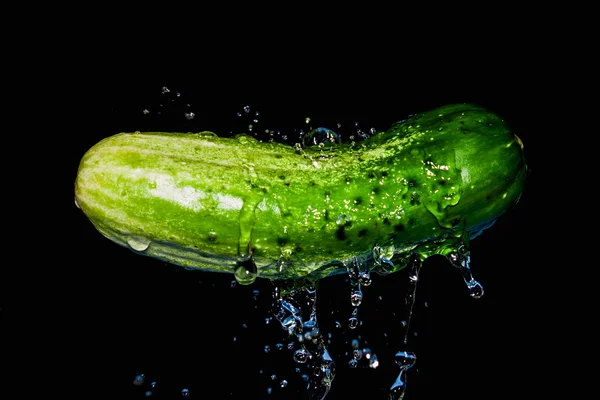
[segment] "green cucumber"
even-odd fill
[[[101,141],[88,150],[81,160],[75,182],[75,202],[99,231],[109,239],[136,252],[188,268],[231,273],[244,266],[251,282],[256,275],[251,273],[255,267],[259,276],[271,279],[307,279],[312,281],[346,271],[346,266],[358,257],[370,261],[371,269],[385,274],[401,269],[407,256],[416,254],[423,259],[434,254],[445,254],[478,235],[517,202],[522,192],[527,169],[521,142],[499,116],[479,106],[471,104],[452,104],[415,115],[363,141],[339,144],[327,143],[304,148],[275,142],[260,142],[246,134],[226,139],[210,132],[191,133],[138,132],[116,134]]]

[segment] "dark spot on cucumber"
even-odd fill
[[[363,229],[358,232],[358,237],[363,237],[367,235],[368,233],[368,229]]]
[[[300,246],[296,246],[294,250],[296,251],[294,252],[299,252],[303,251],[302,247]]]
[[[389,218],[388,219],[387,217],[383,219],[383,224],[385,225],[389,225],[391,224]]]
[[[440,185],[445,185],[446,183],[446,181],[444,180],[439,180],[438,183]]]
[[[288,187],[290,186],[290,181],[286,181],[285,183],[284,181],[284,185]]]
[[[368,178],[372,179],[375,178],[376,178],[376,174],[375,173],[371,171],[370,173],[369,171]]]
[[[415,223],[414,219],[409,219],[408,222],[409,225],[414,225]]]
[[[397,224],[394,226],[394,230],[397,232],[399,232],[404,231],[405,227],[403,224]]]
[[[486,195],[485,199],[486,201],[490,200],[492,196],[490,195],[492,194],[487,194],[489,195]]]
[[[309,184],[311,186],[316,186],[316,185],[315,181],[313,181],[311,180]]]
[[[357,205],[358,205],[362,204],[363,200],[362,201],[362,197],[358,197],[354,199],[354,204]]]
[[[345,226],[341,225],[343,226],[339,226],[336,232],[336,238],[339,240],[345,240],[346,238]]]
[[[287,238],[282,237],[277,239],[277,244],[280,246],[285,246],[287,244],[288,238]]]
[[[380,193],[381,189],[380,187],[373,187],[372,189],[372,193],[378,195]]]
[[[381,175],[382,178],[387,177],[388,173],[387,171],[383,171],[382,170]]]
[[[414,187],[416,186],[416,182],[413,180],[412,180],[408,182],[408,186],[410,187]]]
[[[282,157],[282,155],[278,154],[276,154],[275,157],[279,159],[283,158]]]
[[[284,175],[280,175],[278,178],[282,180],[286,179],[285,178],[285,176]]]
[[[324,216],[324,220],[327,221],[329,221],[330,220],[329,215],[329,210],[325,210]]]

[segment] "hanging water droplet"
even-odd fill
[[[454,251],[448,254],[447,258],[451,265],[459,269],[462,275],[463,279],[467,286],[469,293],[472,298],[478,299],[482,297],[484,293],[483,286],[478,281],[473,278],[470,266],[470,253],[465,245],[461,245]]]
[[[287,380],[282,380],[280,384],[281,389],[282,388],[285,388],[288,384]]]
[[[356,359],[352,359],[348,361],[348,367],[351,368],[356,368],[358,365],[358,361]]]
[[[242,285],[248,285],[254,283],[258,276],[258,271],[256,265],[251,257],[247,260],[243,261],[239,261],[236,265],[234,276],[237,282]]]
[[[477,299],[481,298],[483,296],[484,292],[483,285],[482,287],[481,283],[471,278],[471,280],[467,282],[466,283],[471,297]]]
[[[128,244],[133,250],[138,251],[145,251],[149,246],[151,242],[151,240],[141,236],[136,236],[132,235],[132,236],[127,237],[127,242]]]
[[[181,393],[181,397],[184,398],[188,398],[189,396],[189,389],[185,388],[183,389],[182,389]]]
[[[365,286],[369,286],[371,283],[371,279],[369,271],[361,271],[359,274],[358,280],[361,285]]]
[[[78,202],[76,196],[74,199],[75,206],[79,209],[81,208]]]

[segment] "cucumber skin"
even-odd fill
[[[527,169],[521,143],[501,118],[481,107],[471,104],[452,104],[415,115],[364,141],[319,148],[300,149],[274,142],[262,143],[247,135],[221,139],[211,132],[189,133],[139,132],[118,134],[104,139],[87,151],[81,160],[75,183],[76,202],[95,227],[106,237],[139,253],[189,268],[232,273],[238,261],[248,259],[250,252],[261,277],[272,279],[318,279],[345,271],[345,267],[355,256],[368,255],[377,244],[386,257],[395,261],[395,270],[401,269],[403,257],[414,252],[424,259],[433,254],[442,254],[459,239],[466,241],[477,236],[517,202],[523,189]]]

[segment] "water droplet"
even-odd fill
[[[258,271],[256,265],[251,257],[247,260],[243,261],[239,261],[236,265],[234,276],[237,282],[242,285],[248,285],[254,283],[258,276]]]
[[[471,297],[477,299],[481,298],[483,296],[484,292],[483,286],[477,281],[471,278],[471,280],[467,282],[466,283],[468,287],[469,291]]]
[[[134,377],[133,384],[137,386],[139,386],[143,384],[145,382],[146,378],[144,374],[139,374]]]
[[[146,115],[150,113],[151,112],[147,109],[145,109],[141,112],[145,115]]]
[[[265,345],[264,347],[264,351],[265,353],[269,353],[271,349],[269,345]]]
[[[359,339],[353,339],[351,343],[352,348],[354,349],[358,349],[360,345],[359,341],[357,340]]]
[[[78,202],[76,196],[74,199],[75,206],[79,209],[81,208]]]
[[[181,393],[181,397],[184,398],[188,398],[189,396],[189,390],[187,388],[183,388],[185,389],[182,389]]]
[[[353,352],[353,357],[355,360],[359,360],[363,357],[363,353],[361,349],[354,349]]]
[[[287,380],[282,380],[280,384],[281,389],[282,388],[285,388],[288,384]]]
[[[162,94],[165,94],[170,92],[170,88],[169,90],[168,87],[164,86],[162,88]]]
[[[193,112],[188,112],[184,113],[185,118],[189,120],[193,119],[195,117],[195,113]]]
[[[457,250],[451,252],[447,257],[448,260],[451,265],[459,269],[466,284],[471,297],[477,299],[481,298],[484,293],[483,286],[478,281],[473,278],[470,266],[470,252],[464,244],[457,248]]]
[[[299,349],[294,352],[293,358],[295,362],[300,363],[306,363],[309,357],[309,354],[305,348],[304,347],[300,349]]]
[[[400,372],[397,378],[390,388],[389,400],[401,400],[404,398],[406,391],[406,370],[412,367],[416,361],[416,357],[413,352],[399,351],[395,356],[395,360],[396,364],[400,366]]]
[[[356,359],[352,359],[348,361],[348,367],[351,368],[356,368],[358,365],[358,361]]]
[[[356,307],[360,305],[362,303],[363,295],[361,290],[359,286],[358,288],[353,290],[351,293],[351,304]]]
[[[304,147],[317,146],[322,148],[324,147],[341,143],[341,140],[339,135],[333,131],[326,128],[320,127],[310,131],[308,134],[304,135],[302,139]]]
[[[133,235],[127,238],[127,242],[128,244],[133,250],[138,251],[145,251],[149,246],[151,242],[151,240],[141,236],[137,236]]]
[[[359,322],[357,318],[355,317],[350,317],[348,321],[348,328],[350,329],[354,329],[358,326]]]
[[[361,285],[365,286],[369,286],[371,283],[371,279],[369,271],[361,271],[359,274],[358,280]]]
[[[403,368],[407,369],[411,367],[415,364],[416,360],[416,356],[414,352],[400,351],[395,354],[395,355],[394,359],[396,364]]]

